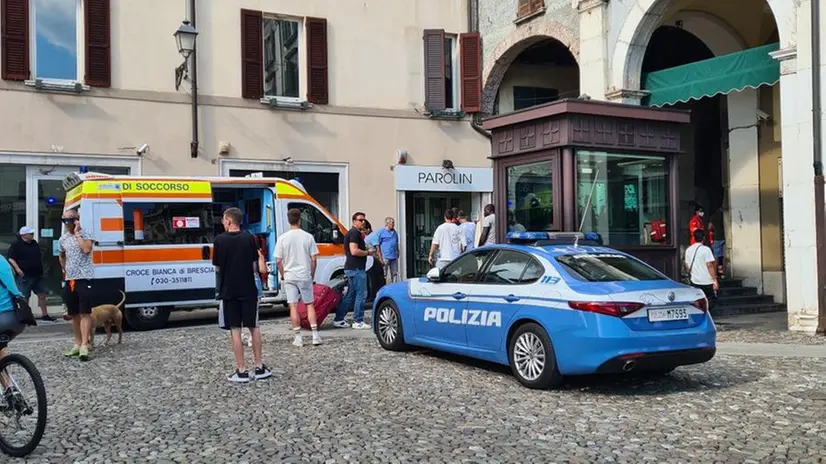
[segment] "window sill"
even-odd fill
[[[65,92],[78,93],[90,90],[89,86],[85,85],[78,81],[41,79],[36,79],[32,80],[23,81],[25,85],[33,87],[39,90],[44,90]]]
[[[312,108],[312,104],[306,101],[290,98],[268,97],[264,97],[260,99],[260,103],[275,109],[290,109],[303,111]]]
[[[449,109],[442,110],[428,111],[422,113],[430,119],[441,120],[460,120],[464,118],[465,114],[462,110]]]
[[[546,12],[546,8],[542,6],[542,8],[520,17],[518,17],[514,20],[514,24],[518,25],[528,21],[534,18],[542,15]]]

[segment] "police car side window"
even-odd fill
[[[503,285],[512,285],[532,283],[539,279],[543,274],[541,265],[533,258],[527,254],[505,250],[498,254],[486,272],[483,278],[484,283]]]
[[[485,262],[492,252],[492,249],[485,250],[483,249],[470,252],[448,265],[443,272],[442,282],[449,283],[477,283],[477,278]]]

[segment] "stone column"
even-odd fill
[[[813,156],[812,125],[811,70],[810,53],[804,53],[798,60],[796,48],[778,50],[771,55],[781,63],[780,91],[781,107],[782,189],[783,195],[784,241],[788,321],[790,330],[814,332],[817,325],[818,297],[814,211]]]
[[[580,76],[580,94],[586,94],[596,100],[606,100],[605,94],[608,84],[608,65],[609,59],[607,49],[606,21],[608,0],[576,0],[577,9],[579,14],[580,48],[579,72]]]
[[[729,137],[728,160],[729,182],[728,200],[729,198],[730,229],[727,235],[731,237],[731,249],[730,264],[733,277],[744,279],[745,285],[755,287],[762,293],[762,259],[760,209],[759,156],[757,120],[758,94],[755,89],[747,88],[741,91],[731,93],[727,96]]]

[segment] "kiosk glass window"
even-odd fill
[[[506,200],[507,212],[507,232],[540,231],[549,231],[556,230],[554,222],[554,187],[553,164],[551,160],[512,166],[506,168],[507,196]]]
[[[576,186],[578,224],[584,219],[583,232],[595,232],[600,234],[605,244],[613,246],[634,246],[654,244],[651,240],[651,225],[653,221],[667,221],[669,217],[669,160],[662,156],[618,154],[578,150],[576,158]],[[669,229],[674,230],[674,226],[669,224]]]

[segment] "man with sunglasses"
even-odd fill
[[[81,361],[88,360],[89,353],[88,340],[92,329],[91,310],[91,300],[92,282],[94,278],[94,269],[92,259],[93,239],[91,235],[81,228],[79,216],[77,210],[69,210],[64,212],[62,219],[65,230],[59,240],[59,261],[63,270],[65,284],[64,299],[68,314],[72,320],[74,340],[74,347],[63,354],[68,357],[78,356]]]
[[[374,249],[367,249],[362,232],[366,221],[364,212],[357,212],[352,216],[353,226],[344,237],[345,262],[344,271],[347,278],[347,291],[337,308],[333,324],[334,328],[345,328],[349,326],[344,319],[347,312],[353,307],[353,322],[351,328],[356,329],[369,329],[371,325],[364,323],[364,309],[367,293],[367,281],[366,268],[367,256],[374,254]]]

